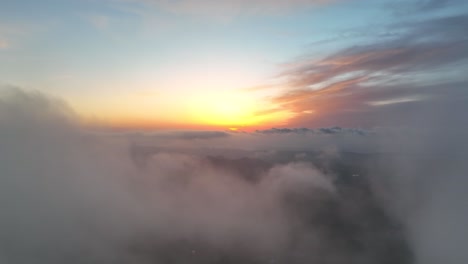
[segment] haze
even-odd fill
[[[467,231],[468,131],[468,2],[461,0],[250,0],[44,0],[0,1],[0,264],[118,263],[151,264],[251,264],[276,263],[299,264],[468,264]]]

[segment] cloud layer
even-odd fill
[[[447,261],[464,264],[468,257],[461,246],[466,243],[465,225],[468,215],[465,203],[467,134],[466,126],[448,117],[459,105],[447,104],[428,120],[426,111],[405,116],[407,128],[363,134],[350,129],[334,128],[316,130],[306,129],[276,129],[251,133],[188,133],[141,135],[116,135],[91,133],[79,124],[77,116],[61,101],[36,93],[28,93],[10,89],[3,92],[0,102],[0,204],[3,212],[0,221],[0,258],[3,263],[130,263],[272,263],[410,263],[433,264]]]
[[[339,153],[315,149],[289,152],[280,150],[274,144],[267,148],[245,150],[240,156],[230,158],[228,149],[215,156],[203,150],[215,146],[213,142],[247,136],[241,133],[222,138],[212,137],[188,140],[175,137],[172,144],[162,148],[127,140],[128,137],[90,134],[80,125],[76,116],[63,102],[37,93],[27,93],[17,90],[7,90],[2,95],[0,102],[0,204],[3,212],[0,221],[0,258],[3,263],[15,264],[28,263],[182,263],[286,263],[372,263],[389,258],[406,264],[411,257],[403,234],[396,220],[386,217],[371,190],[367,178],[350,175],[359,171],[347,166],[345,160],[354,156],[339,161]],[[193,152],[181,148],[176,142],[184,142],[186,147],[195,142],[204,146],[192,146]],[[167,141],[167,136],[157,137],[153,135],[148,142]],[[253,147],[251,139],[244,144]],[[261,134],[249,137],[269,136]]]

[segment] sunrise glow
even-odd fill
[[[467,264],[468,182],[468,0],[0,0],[0,264],[419,264]]]

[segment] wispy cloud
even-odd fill
[[[10,46],[8,40],[4,38],[1,38],[0,36],[0,49],[6,49]]]
[[[11,47],[11,37],[18,34],[20,32],[16,32],[19,31],[15,29],[10,25],[8,25],[0,23],[0,49],[9,49],[7,48]]]
[[[108,16],[104,15],[88,15],[90,16],[86,16],[86,18],[88,21],[90,23],[96,28],[100,30],[104,30],[108,28],[110,24],[110,19]]]
[[[424,14],[441,11],[440,10],[452,7],[456,5],[464,4],[465,0],[414,0],[410,1],[406,0],[398,0],[389,2],[388,7],[393,10],[394,14],[399,16],[404,15],[409,15],[420,12]]]
[[[433,18],[415,22],[403,22],[392,24],[389,28],[398,29],[399,34],[389,39],[377,39],[373,42],[355,46],[341,50],[321,59],[303,58],[288,64],[281,76],[285,82],[279,87],[285,87],[281,93],[272,99],[275,104],[280,105],[279,109],[295,113],[295,117],[290,120],[291,125],[305,126],[310,125],[318,126],[353,125],[349,122],[364,122],[370,125],[378,122],[379,111],[385,111],[386,115],[400,113],[403,104],[408,106],[445,99],[451,94],[460,93],[460,87],[466,86],[468,82],[462,74],[450,74],[468,66],[468,37],[465,30],[468,25],[468,16],[463,14],[454,14],[449,16]]]
[[[35,25],[23,23],[15,23],[7,21],[0,21],[0,49],[9,49],[13,47],[17,46],[17,44],[21,42],[24,38],[34,34],[34,32],[38,31],[40,27],[39,25]]]
[[[404,97],[392,99],[385,100],[379,101],[375,101],[369,102],[369,105],[375,106],[379,106],[395,104],[411,102],[419,101],[424,99],[424,97],[419,96],[415,96],[411,97]]]
[[[168,12],[180,14],[199,15],[215,17],[230,17],[245,14],[278,14],[304,8],[308,8],[314,6],[335,2],[338,0],[277,0],[273,1],[269,0],[257,0],[253,1],[243,0],[182,0],[178,1],[162,0],[130,0],[130,2],[137,2],[157,8]]]

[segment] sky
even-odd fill
[[[387,263],[414,264],[468,264],[468,206],[468,162],[468,0],[30,0],[0,0],[0,264],[123,263],[205,263],[305,263],[364,264]]]
[[[85,122],[93,126],[130,129],[234,129],[249,130],[276,127],[306,127],[310,128],[332,126],[376,128],[381,125],[379,121],[385,119],[387,123],[398,122],[400,114],[444,104],[463,104],[467,98],[468,40],[468,2],[460,0],[269,0],[248,1],[244,0],[20,0],[2,1],[0,11],[0,85],[38,91],[64,99]]]

